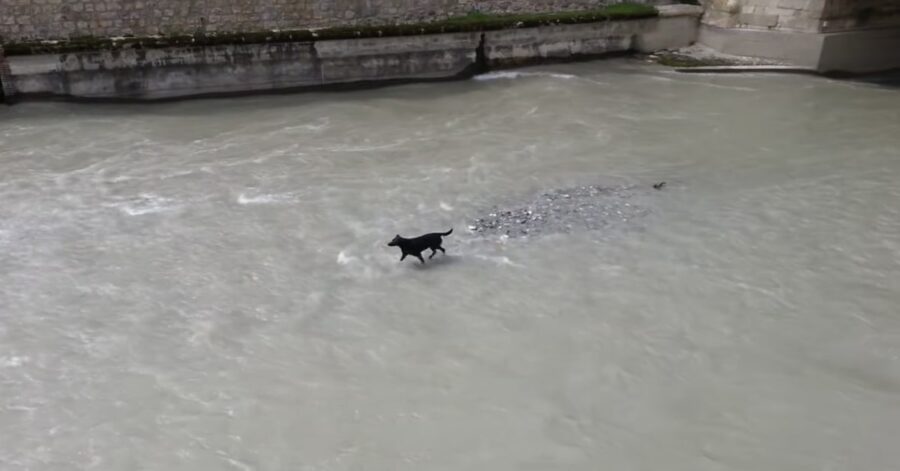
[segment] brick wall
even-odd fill
[[[474,10],[488,12],[530,12],[583,9],[619,2],[619,0],[0,0],[0,35],[5,41],[44,39],[58,39],[82,36],[107,37],[130,35],[181,34],[199,32],[247,32],[277,29],[301,29],[327,26],[425,21],[465,14]],[[673,0],[630,0],[642,3],[662,4],[673,3]]]

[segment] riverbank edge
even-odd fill
[[[357,88],[413,82],[462,79],[491,70],[553,62],[586,60],[605,56],[683,47],[696,41],[702,8],[693,6],[677,5],[630,10],[626,13],[572,12],[530,18],[504,17],[502,23],[490,17],[473,22],[442,23],[416,35],[409,24],[392,31],[404,34],[386,35],[384,30],[366,29],[354,37],[308,38],[265,42],[176,45],[161,47],[123,47],[20,55],[22,48],[0,57],[0,70],[4,102],[10,103],[26,100],[63,99],[82,101],[160,101],[204,97]]]
[[[86,36],[52,40],[18,41],[1,42],[7,56],[72,53],[99,50],[150,49],[245,44],[257,44],[291,42],[307,42],[323,40],[356,39],[468,32],[479,32],[519,28],[648,18],[658,16],[660,11],[654,6],[641,4],[622,3],[595,9],[523,14],[486,14],[476,13],[429,22],[414,23],[338,26],[310,29],[266,30],[261,31],[211,32],[200,31],[190,34],[144,36],[100,37]]]

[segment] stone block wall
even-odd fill
[[[842,31],[895,26],[900,26],[900,0],[706,0],[707,9],[703,20],[705,24],[725,28],[740,28],[814,33]]]
[[[719,27],[728,28],[740,27],[758,29],[772,29],[813,32],[818,30],[821,16],[826,0],[711,0],[704,18],[704,23]]]
[[[100,37],[166,35],[205,32],[254,32],[278,29],[295,29],[364,24],[386,24],[435,20],[477,11],[495,13],[511,13],[587,9],[622,1],[618,0],[0,0],[0,38],[7,41],[60,39],[85,36]],[[674,0],[629,0],[636,3],[669,4]]]

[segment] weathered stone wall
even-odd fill
[[[705,24],[725,28],[741,28],[804,32],[831,32],[875,28],[900,25],[900,0],[706,0],[707,10],[703,20]]]
[[[536,12],[585,9],[622,1],[618,0],[0,0],[0,36],[8,41],[44,39],[59,39],[84,36],[102,37],[163,35],[205,32],[253,32],[277,29],[300,29],[341,25],[376,24],[435,20],[477,11],[496,13],[501,12]],[[636,3],[669,4],[673,0],[629,0]]]
[[[699,35],[699,42],[724,53],[775,59],[796,65],[809,67],[823,73],[867,73],[894,69],[900,67],[900,0],[703,0],[706,7]]]
[[[822,31],[827,32],[878,28],[900,26],[900,0],[829,0],[826,4],[822,14]]]
[[[704,23],[725,28],[741,27],[761,29],[770,29],[818,32],[822,13],[826,0],[711,0],[704,18]]]
[[[690,45],[696,37],[700,8],[663,10],[658,17],[477,32],[287,42],[109,50],[13,56],[8,58],[9,74],[4,82],[10,86],[4,93],[8,100],[48,97],[149,100],[324,87],[382,84],[400,81],[445,79],[465,77],[497,67],[508,67],[551,60],[572,60],[637,50],[648,52],[661,48],[676,48]]]

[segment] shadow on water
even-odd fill
[[[835,78],[842,78],[850,82],[866,84],[889,88],[900,89],[900,69],[893,71],[862,75],[857,76],[837,77]]]

